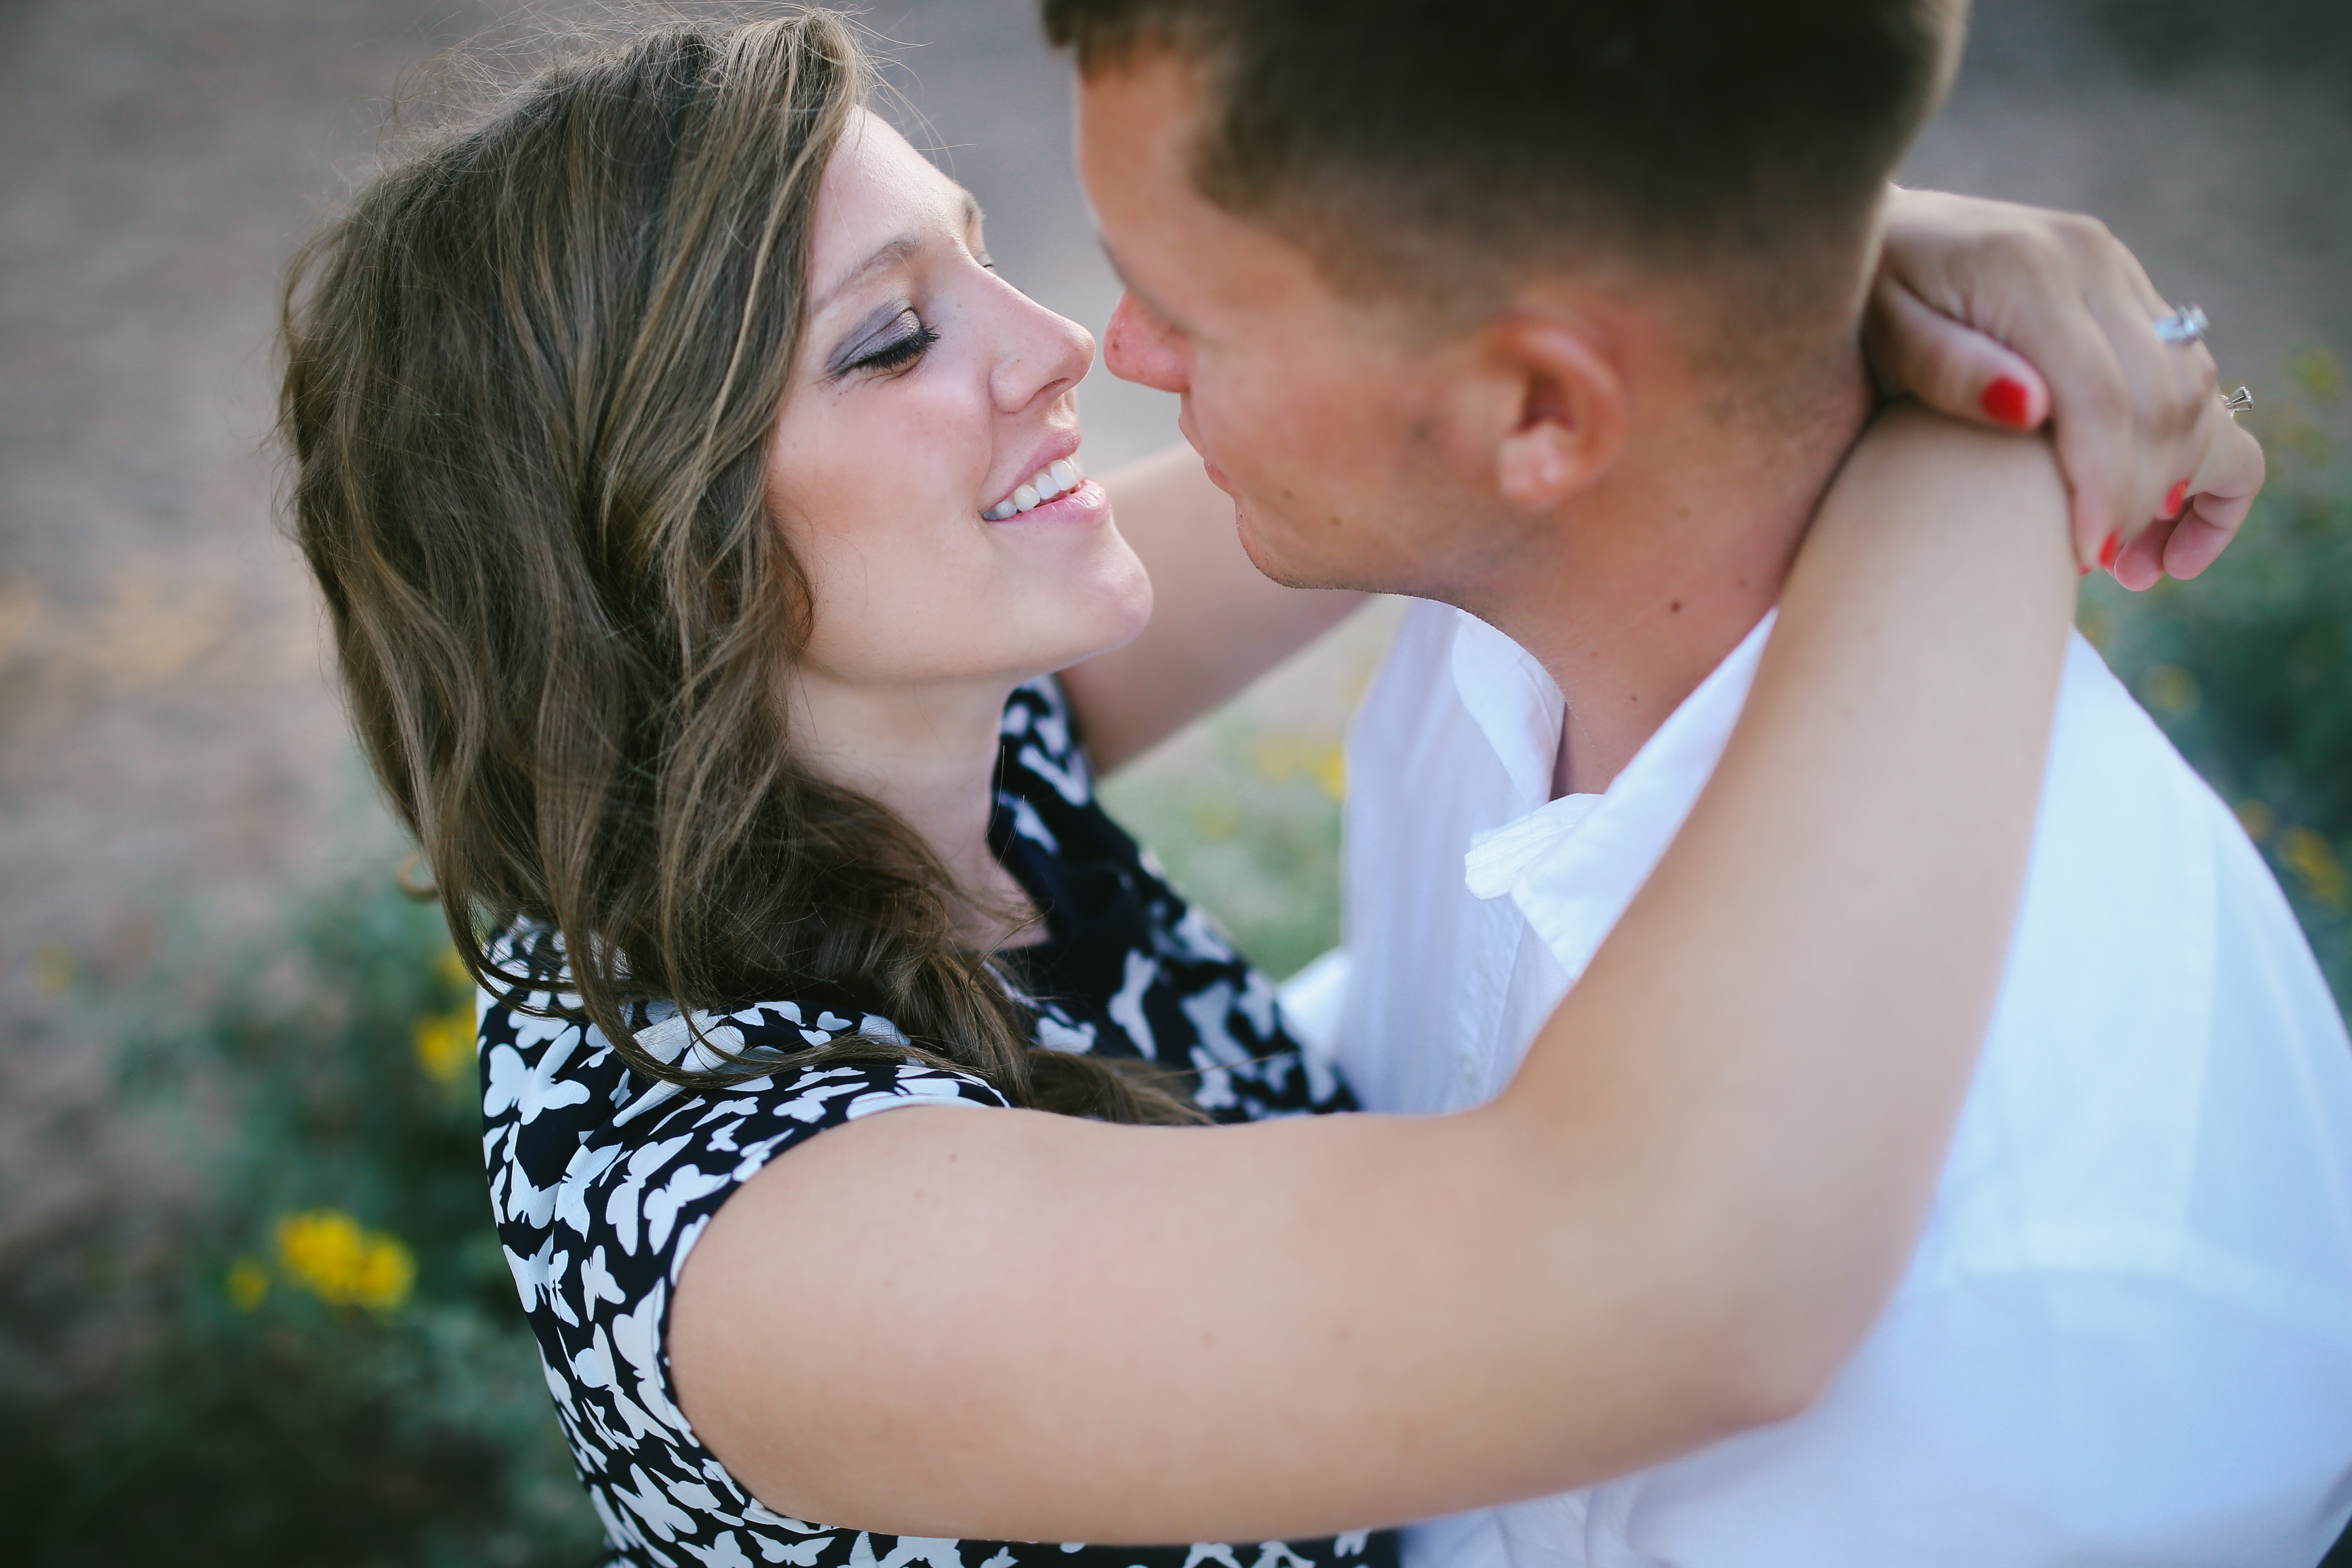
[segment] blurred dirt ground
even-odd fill
[[[0,1381],[71,1382],[114,1354],[120,1323],[100,1309],[173,1194],[174,1163],[110,1110],[109,1026],[98,999],[139,979],[173,933],[191,951],[263,928],[295,890],[384,871],[399,847],[345,741],[305,583],[273,524],[269,339],[281,261],[365,154],[398,84],[437,51],[510,15],[504,5],[373,0],[0,0]],[[2095,211],[2137,248],[2166,294],[2207,307],[2225,372],[2263,389],[2298,351],[2352,345],[2352,6],[2327,0],[2217,6],[2170,0],[1991,0],[1952,102],[1909,165],[1913,181]],[[1332,754],[1350,695],[1378,654],[1378,626],[1311,657],[1256,704],[1179,740],[1121,783],[1118,797],[1282,967],[1329,935]],[[1053,306],[1098,329],[1115,296],[1069,172],[1064,68],[1038,44],[1027,0],[895,0],[868,7],[869,23],[905,46],[900,82],[990,215],[991,245],[1009,274]],[[1097,471],[1172,438],[1169,400],[1108,382],[1089,391],[1089,460]],[[1242,808],[1265,793],[1276,848]]]

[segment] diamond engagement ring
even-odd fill
[[[2154,323],[2154,330],[2159,340],[2172,344],[2184,344],[2197,341],[2202,339],[2210,324],[2206,313],[2198,306],[2192,304],[2182,307]]]
[[[2233,415],[2249,411],[2253,405],[2253,399],[2248,387],[2242,385],[2226,398],[2224,404],[2225,410]]]

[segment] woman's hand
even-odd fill
[[[2165,574],[2193,578],[2228,547],[2263,479],[2259,450],[2221,404],[2213,360],[2201,342],[2170,345],[2157,339],[2153,324],[2172,310],[2129,251],[2095,218],[1940,193],[1896,189],[1888,203],[1885,245],[1870,303],[1864,340],[1877,374],[1949,415],[2031,431],[2055,416],[2055,446],[2071,492],[2073,533],[2081,564],[2107,566],[2126,586],[2143,590]]]

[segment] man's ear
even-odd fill
[[[1620,373],[1594,343],[1589,328],[1570,316],[1524,308],[1498,317],[1486,328],[1486,360],[1491,380],[1495,478],[1504,502],[1529,513],[1549,512],[1594,482],[1614,459],[1625,442],[1629,419],[1625,384]]]

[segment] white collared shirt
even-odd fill
[[[1991,1029],[1925,1237],[1885,1314],[1820,1403],[1805,1415],[1603,1487],[1422,1525],[1409,1536],[1408,1568],[2030,1568],[2063,1563],[2197,1567],[2314,1563],[2352,1513],[2352,1047],[2290,909],[2236,821],[2078,637],[2070,653],[2020,925]],[[1490,1098],[1646,878],[1709,776],[1747,695],[1769,617],[1670,717],[1604,795],[1548,799],[1563,711],[1558,688],[1517,645],[1468,615],[1427,602],[1412,606],[1351,735],[1345,910],[1350,962],[1336,1030],[1338,1057],[1370,1110],[1437,1113]]]

